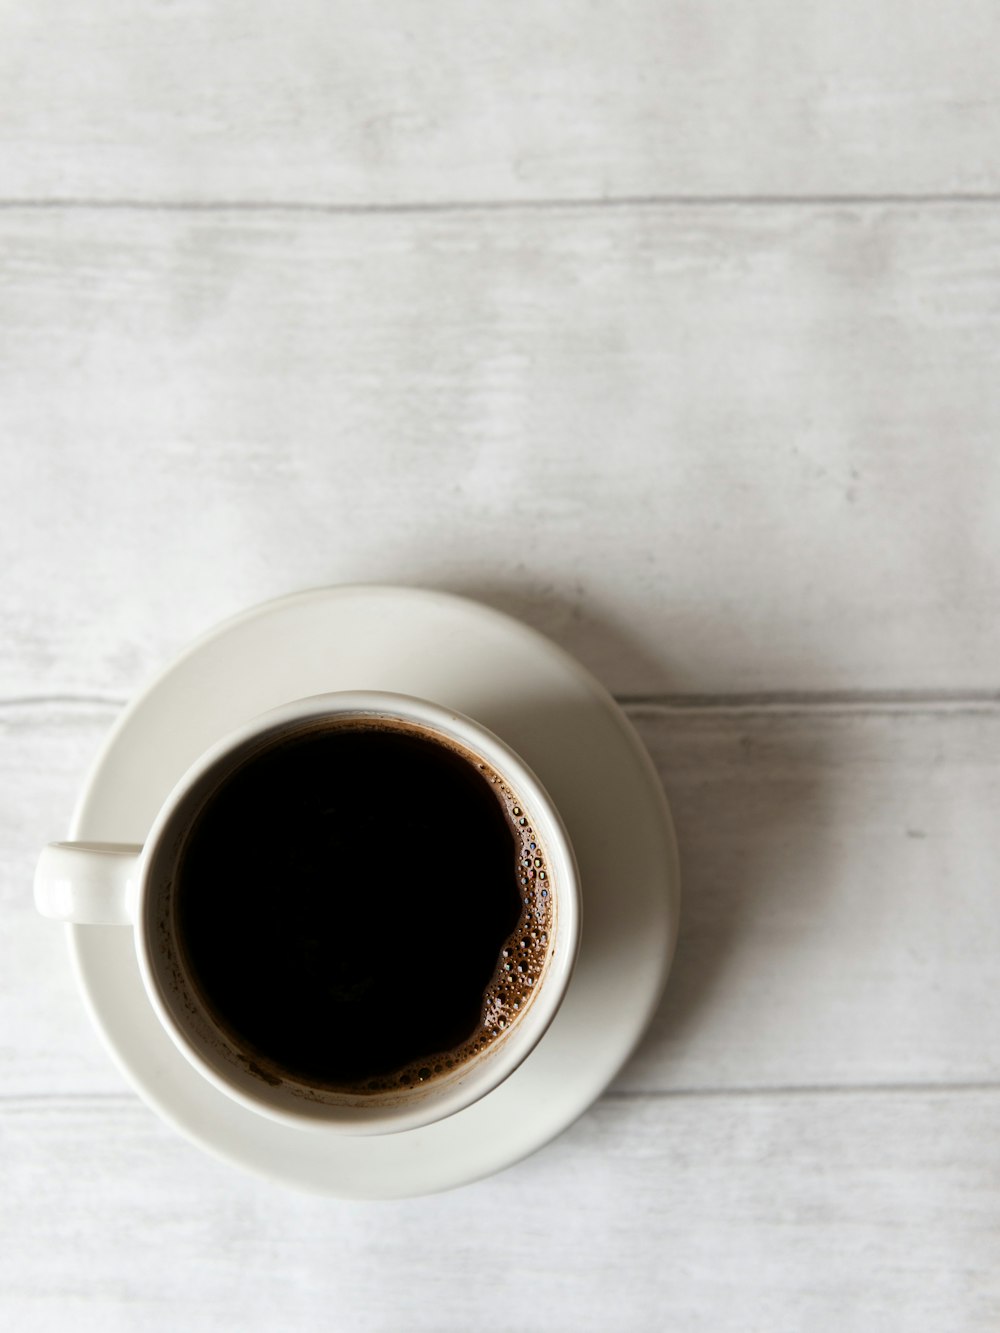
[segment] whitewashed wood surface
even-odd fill
[[[994,1330],[1000,1327],[1000,912],[998,908],[1000,661],[1000,9],[984,0],[710,6],[688,3],[383,4],[121,3],[75,8],[41,0],[0,6],[0,875],[5,928],[0,938],[0,1325],[17,1329],[702,1330]],[[124,700],[190,637],[245,605],[304,586],[371,578],[454,588],[521,615],[579,655],[624,701],[659,769],[676,816],[686,886],[682,935],[671,985],[646,1040],[608,1094],[555,1144],[494,1179],[431,1199],[362,1206],[293,1195],[205,1158],[155,1119],[112,1068],[77,1001],[59,932],[33,915],[28,890],[37,847],[63,831],[85,768]]]

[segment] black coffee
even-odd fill
[[[516,1021],[534,992],[550,947],[552,900],[546,859],[518,798],[492,770],[469,755],[410,726],[381,721],[311,725],[253,754],[208,797],[181,854],[175,889],[176,928],[187,970],[207,1010],[258,1074],[326,1089],[373,1092],[433,1079],[469,1059]]]

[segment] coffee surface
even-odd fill
[[[537,986],[550,946],[552,902],[547,864],[527,810],[488,765],[410,726],[383,722],[314,726],[270,745],[243,762],[206,800],[182,851],[175,887],[175,922],[186,969],[212,1018],[258,1073],[325,1089],[374,1092],[429,1080],[460,1066],[516,1022]]]

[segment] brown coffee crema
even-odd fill
[[[310,722],[256,748],[207,795],[181,851],[174,896],[175,928],[184,969],[199,1000],[247,1064],[266,1080],[355,1095],[383,1095],[451,1076],[509,1034],[532,1003],[554,945],[555,906],[551,867],[529,807],[491,767],[459,744],[415,724],[380,717]]]

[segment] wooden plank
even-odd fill
[[[677,821],[684,889],[681,935],[671,983],[650,1035],[619,1083],[629,1089],[944,1082],[1000,1079],[1000,1049],[984,1035],[1000,1030],[1000,1002],[995,981],[1000,925],[995,903],[1000,781],[995,758],[1000,742],[999,711],[826,711],[689,714],[651,708],[632,712],[665,784]]]
[[[768,1330],[994,1330],[1000,1318],[1000,1238],[997,1231],[998,1093],[809,1095],[605,1100],[549,1148],[492,1180],[429,1199],[363,1206],[294,1195],[205,1158],[138,1106],[110,1101],[2,1105],[0,1119],[8,1159],[0,1202],[0,1308],[9,1327],[36,1329],[254,1330],[311,1325],[368,1330],[545,1329],[601,1333],[613,1329]]]
[[[108,1093],[126,1088],[87,1018],[72,976],[62,928],[36,915],[31,898],[34,864],[43,843],[65,836],[77,791],[114,714],[108,707],[62,705],[55,707],[0,707],[0,823],[0,903],[7,925],[0,938],[0,1068],[4,1080],[3,1095],[61,1089]]]
[[[1000,1049],[983,1035],[1000,1030],[995,961],[1000,954],[1000,917],[995,908],[995,874],[1000,842],[995,814],[1000,798],[1000,712],[829,711],[736,714],[640,709],[632,714],[659,768],[674,810],[681,850],[684,891],[681,938],[668,992],[650,1033],[615,1085],[621,1092],[863,1085],[1000,1082]],[[110,720],[109,710],[2,709],[2,774],[13,797],[0,810],[7,931],[0,945],[0,1013],[4,1086],[8,1094],[116,1091],[122,1081],[88,1030],[72,986],[59,929],[34,917],[28,894],[33,859],[43,840],[61,835],[87,757]]]
[[[995,597],[1000,564],[997,350],[1000,345],[1000,215],[973,208],[815,207],[788,210],[647,208],[382,217],[6,212],[0,217],[0,430],[8,504],[2,531],[0,693],[128,693],[193,635],[250,603],[297,588],[353,579],[432,583],[510,608],[558,638],[619,692],[994,688],[1000,639]]]
[[[829,0],[800,7],[774,0],[738,7],[636,0],[605,6],[573,0],[498,9],[482,0],[452,0],[429,16],[418,0],[396,0],[389,6],[342,0],[333,11],[320,0],[299,0],[292,23],[261,0],[213,4],[107,1],[94,9],[68,11],[55,0],[6,8],[0,52],[0,118],[4,126],[4,198],[305,201],[340,204],[642,196],[931,193],[1000,190],[1000,109],[994,55],[1000,40],[1000,14],[990,0],[961,0],[945,9],[929,0]]]

